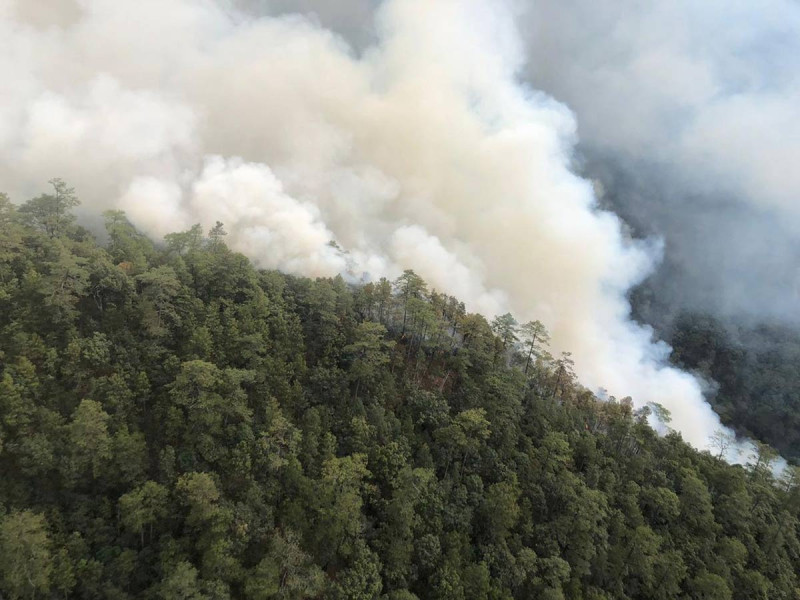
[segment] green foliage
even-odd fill
[[[731,440],[720,434],[711,454],[691,450],[674,431],[660,438],[646,422],[654,414],[664,430],[670,416],[657,404],[635,412],[630,399],[601,401],[577,384],[570,355],[549,356],[547,331],[538,320],[518,326],[512,314],[488,320],[467,312],[459,300],[433,291],[411,270],[398,279],[351,287],[342,278],[311,280],[258,270],[224,245],[224,227],[217,223],[206,238],[200,225],[153,245],[119,212],[106,213],[107,246],[103,248],[77,227],[68,209],[76,203],[73,191],[57,181],[54,192],[17,208],[0,195],[0,595],[4,598],[283,599],[332,598],[373,600],[550,598],[555,599],[790,599],[800,586],[800,476],[795,468],[774,480],[774,450],[762,444],[744,468],[724,463]]]
[[[80,205],[73,188],[69,188],[62,179],[54,179],[49,182],[53,188],[53,193],[39,196],[25,203],[19,210],[20,216],[27,225],[44,233],[51,238],[67,233],[75,218],[70,209]]]
[[[119,500],[119,508],[120,518],[124,527],[130,531],[141,535],[141,543],[144,547],[144,537],[146,528],[149,528],[151,539],[153,535],[153,525],[168,515],[168,491],[164,486],[152,481],[147,481],[142,485],[128,493],[121,496]]]
[[[49,588],[49,580],[53,567],[50,545],[44,516],[27,510],[6,515],[0,522],[0,577],[2,577],[2,589],[12,598],[34,597],[39,592],[46,592]]]

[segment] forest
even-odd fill
[[[117,211],[105,212],[105,232],[89,232],[73,216],[78,196],[64,182],[54,179],[52,191],[17,206],[0,194],[0,598],[251,600],[320,598],[366,600],[612,599],[787,600],[800,598],[800,469],[789,466],[779,477],[772,472],[777,452],[762,444],[746,465],[729,465],[721,458],[731,439],[720,433],[715,451],[696,451],[672,431],[660,436],[648,423],[653,411],[666,424],[670,415],[657,405],[635,410],[630,398],[600,400],[576,381],[569,353],[551,357],[543,324],[470,314],[459,300],[431,289],[411,270],[392,281],[351,284],[340,277],[315,280],[256,269],[247,258],[228,249],[222,222],[206,232],[199,225],[152,242]],[[706,329],[687,325],[676,351],[687,362],[705,352]],[[742,359],[734,350],[713,354],[704,367],[715,375]],[[736,390],[733,376],[720,386]]]

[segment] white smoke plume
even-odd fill
[[[156,237],[200,222],[207,230],[218,220],[225,222],[230,245],[263,266],[310,275],[332,275],[339,272],[393,277],[411,267],[434,287],[462,296],[472,310],[493,314],[510,310],[521,319],[540,318],[552,332],[556,350],[572,350],[581,382],[620,396],[631,395],[638,406],[657,401],[672,411],[673,425],[689,442],[702,447],[720,425],[694,377],[663,365],[669,349],[651,341],[651,332],[630,321],[626,292],[649,272],[659,255],[659,246],[627,240],[617,217],[597,210],[592,185],[571,170],[577,123],[567,107],[518,82],[525,54],[514,24],[515,7],[491,0],[388,0],[376,15],[376,40],[359,55],[341,38],[302,16],[253,16],[211,0],[0,0],[0,175],[7,191],[20,200],[37,192],[43,179],[59,175],[78,188],[85,205],[98,209],[122,207],[139,227]],[[328,244],[333,239],[347,255]]]

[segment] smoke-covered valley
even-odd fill
[[[664,240],[664,257],[655,273],[632,294],[635,317],[654,326],[661,337],[676,347],[676,362],[718,380],[713,402],[727,420],[797,457],[797,378],[793,375],[798,341],[798,266],[797,195],[800,190],[793,165],[800,155],[798,122],[800,7],[794,2],[746,3],[531,2],[526,22],[530,60],[527,74],[536,84],[570,105],[578,117],[584,174],[602,183],[602,204],[614,210],[640,236],[657,236]]]
[[[730,316],[790,318],[796,292],[794,210],[797,91],[789,58],[797,25],[795,4],[772,2],[766,17],[741,5],[729,9],[735,28],[705,35],[723,5],[675,8],[584,3],[390,0],[384,3],[266,2],[55,0],[33,3],[5,0],[0,5],[1,44],[0,171],[5,190],[19,202],[41,191],[43,174],[61,176],[78,189],[88,214],[121,207],[138,227],[156,238],[199,222],[206,228],[224,221],[231,246],[263,266],[311,276],[344,273],[353,281],[396,276],[411,267],[435,287],[464,299],[470,309],[492,315],[511,310],[520,320],[541,319],[553,333],[554,349],[572,351],[580,380],[590,388],[632,398],[638,407],[656,401],[672,411],[674,427],[700,448],[721,425],[702,395],[704,381],[666,364],[670,349],[630,317],[629,293],[655,270],[664,255],[674,277],[651,279],[668,307],[698,308]]]

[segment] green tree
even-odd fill
[[[362,542],[358,542],[356,546],[349,566],[341,572],[334,586],[333,597],[339,600],[378,600],[383,587],[380,574],[381,564],[379,558]]]
[[[73,413],[71,422],[68,426],[68,436],[70,452],[70,465],[74,476],[80,476],[84,470],[89,469],[92,477],[99,478],[112,455],[112,439],[108,429],[110,417],[103,409],[100,403],[93,400],[83,399]]]
[[[288,600],[301,600],[318,596],[325,585],[325,579],[321,570],[301,548],[297,536],[290,532],[284,534],[276,531],[271,539],[268,553],[249,573],[245,582],[245,595],[253,600],[275,599]]]
[[[317,554],[324,564],[330,562],[339,552],[348,548],[361,534],[363,524],[361,488],[365,479],[369,474],[366,464],[366,456],[359,454],[331,459],[324,464],[322,475],[316,489],[318,524],[315,531]]]
[[[56,241],[57,258],[48,264],[48,274],[39,280],[39,292],[44,299],[44,304],[52,309],[51,313],[54,321],[65,324],[71,324],[78,315],[78,304],[88,293],[90,282],[90,272],[87,267],[89,259],[75,254]]]
[[[53,561],[51,553],[51,545],[44,517],[28,510],[7,514],[0,522],[0,573],[2,577],[2,590],[12,598],[35,598],[37,594],[45,593],[49,590]]]
[[[518,341],[517,332],[517,322],[509,312],[495,317],[491,324],[492,329],[501,341],[504,349],[511,349],[516,341]]]
[[[203,593],[198,577],[197,569],[190,563],[186,561],[181,561],[173,568],[167,570],[166,575],[161,584],[160,595],[165,600],[211,600],[207,595]]]
[[[53,188],[53,192],[39,196],[23,204],[19,209],[19,213],[22,217],[24,222],[33,228],[43,232],[51,238],[63,235],[73,223],[75,218],[70,210],[80,204],[73,188],[68,187],[62,179],[53,179],[49,181]]]
[[[201,248],[203,240],[203,230],[200,224],[195,224],[188,230],[184,232],[171,233],[165,236],[165,241],[169,250],[178,254],[197,251]]]
[[[145,530],[149,528],[149,536],[152,540],[154,524],[168,515],[168,491],[158,483],[151,481],[147,481],[136,489],[120,497],[119,502],[120,517],[124,526],[130,531],[140,535],[141,547],[145,542]]]
[[[525,323],[520,327],[520,331],[524,345],[527,351],[524,373],[527,377],[531,363],[534,358],[538,360],[544,356],[546,352],[543,348],[549,343],[550,339],[549,334],[544,326],[540,321],[536,320]]]
[[[106,231],[109,237],[108,251],[111,256],[113,263],[117,265],[125,272],[135,276],[145,271],[149,262],[154,256],[154,248],[152,242],[131,224],[124,212],[117,210],[110,210],[103,213]]]
[[[177,481],[176,490],[189,509],[186,521],[188,525],[201,526],[206,523],[216,515],[218,510],[217,503],[220,498],[220,494],[212,477],[207,473],[195,472],[182,475]]]
[[[361,322],[356,329],[353,342],[343,348],[343,353],[352,357],[352,362],[349,375],[357,383],[354,394],[357,399],[361,384],[367,385],[376,378],[382,367],[389,362],[388,352],[393,348],[394,342],[386,339],[386,328],[379,323],[371,322]]]
[[[181,316],[178,305],[178,298],[182,290],[182,285],[173,268],[164,265],[138,275],[136,279],[141,289],[142,300],[141,305],[143,323],[148,332],[155,336],[163,336],[168,332],[170,326],[178,326],[181,322]]]
[[[405,270],[401,276],[393,284],[398,291],[402,306],[403,313],[402,320],[402,330],[401,335],[405,335],[410,302],[414,299],[418,299],[423,297],[427,290],[426,282],[412,270]]]
[[[715,574],[706,572],[698,575],[690,580],[688,585],[690,597],[696,600],[730,600],[732,597],[732,593],[726,581],[721,577]]]
[[[520,512],[518,502],[520,491],[516,480],[498,482],[487,487],[485,494],[485,506],[484,510],[488,529],[496,539],[503,539],[518,520]]]

